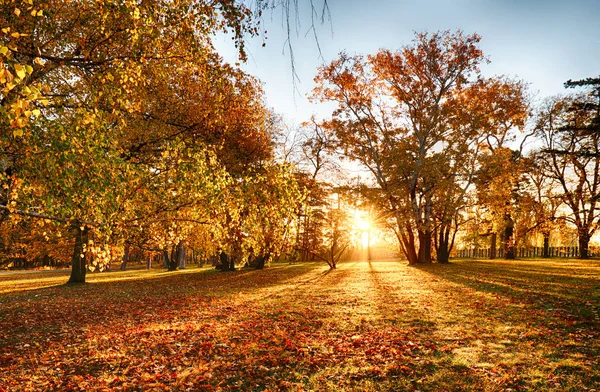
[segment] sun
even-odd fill
[[[371,221],[365,217],[360,214],[356,214],[354,218],[354,225],[358,230],[362,232],[367,231],[372,227]]]
[[[355,230],[358,236],[358,241],[363,249],[370,247],[371,237],[371,231],[373,227],[373,223],[366,213],[364,211],[356,210],[354,214],[353,221],[354,230]]]

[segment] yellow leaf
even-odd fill
[[[42,112],[38,109],[34,109],[32,112],[32,113],[35,117],[39,117],[41,113]]]
[[[22,137],[23,135],[23,130],[21,129],[17,129],[13,131],[13,136],[16,137]]]
[[[19,8],[15,8],[14,13],[16,16],[20,16],[21,12]]]
[[[15,32],[10,35],[14,38],[18,38],[22,35],[19,34],[21,33]]]
[[[41,66],[45,65],[44,64],[44,63],[42,59],[38,57],[37,56],[34,60],[35,63]]]
[[[38,17],[43,15],[43,10],[39,10],[37,13],[37,15]]]
[[[29,65],[25,65],[25,69],[27,73],[31,75],[33,72],[33,67]]]
[[[5,27],[7,28],[2,28],[2,32],[5,34],[8,34],[10,31],[10,27]]]
[[[26,73],[24,67],[19,64],[15,64],[14,67],[16,74],[20,79],[24,79],[26,75]]]
[[[4,46],[1,46],[0,49],[0,54],[5,55],[6,55],[9,51],[8,47]]]

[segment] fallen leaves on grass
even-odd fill
[[[598,308],[598,280],[588,275],[584,277],[566,274],[558,265],[523,273],[528,264],[465,262],[447,266],[409,267],[399,262],[343,263],[338,270],[326,275],[321,264],[281,265],[262,271],[240,271],[228,274],[204,270],[167,274],[148,280],[128,275],[126,282],[105,278],[100,282],[79,286],[60,286],[24,291],[5,293],[0,300],[0,390],[152,390],[246,390],[490,390],[580,390],[600,388]],[[598,271],[600,266],[593,264],[586,268]]]

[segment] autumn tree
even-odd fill
[[[577,230],[579,246],[579,258],[589,258],[588,249],[590,239],[597,229],[599,218],[597,202],[600,191],[600,134],[598,130],[598,117],[599,89],[595,88],[588,92],[570,96],[558,97],[547,100],[537,113],[535,129],[543,145],[539,153],[545,175],[557,183],[559,194],[568,211],[557,217],[575,226]],[[568,82],[567,86],[576,86],[579,82]]]
[[[465,172],[461,163],[478,154],[480,144],[489,139],[503,140],[511,129],[522,125],[525,114],[524,88],[522,84],[505,78],[483,78],[479,73],[479,65],[486,60],[478,45],[481,38],[475,34],[466,36],[459,32],[418,33],[413,43],[396,52],[382,50],[371,56],[349,56],[343,53],[329,65],[320,68],[316,78],[317,86],[312,95],[315,99],[337,103],[332,119],[323,124],[331,133],[337,148],[347,156],[368,168],[385,198],[385,208],[395,216],[397,235],[401,249],[411,264],[431,262],[432,237],[435,230],[435,211],[448,207],[448,212],[439,214],[448,228],[448,217],[457,216],[452,212],[464,197],[464,184],[469,183],[471,174]],[[439,195],[452,184],[457,188],[454,196],[443,202]],[[449,165],[461,172],[443,173],[440,167]],[[440,230],[442,242],[447,246],[450,236]],[[446,250],[440,248],[441,262],[446,261]]]
[[[139,124],[132,120],[152,114],[146,111],[150,86],[160,86],[159,80],[171,79],[171,72],[187,62],[196,64],[212,55],[209,36],[216,31],[232,29],[243,57],[243,36],[255,29],[247,22],[251,12],[242,5],[224,1],[180,2],[176,4],[156,2],[119,4],[109,1],[92,5],[76,1],[32,4],[11,1],[2,3],[2,30],[0,53],[3,62],[1,80],[2,126],[3,183],[8,191],[1,208],[5,211],[40,219],[54,219],[71,227],[75,241],[70,282],[85,281],[86,249],[91,235],[102,241],[109,239],[119,221],[131,221],[132,209],[122,207],[134,188],[155,183],[142,181],[155,174],[158,158],[148,162],[144,158],[178,155],[177,149],[187,149],[191,142],[173,132],[167,137],[135,132]],[[218,80],[220,67],[212,67],[218,73],[196,72],[206,78]],[[218,118],[218,110],[203,112],[209,118]],[[148,147],[142,158],[136,149]],[[150,70],[161,70],[163,74],[149,75]],[[196,149],[195,154],[206,155]]]

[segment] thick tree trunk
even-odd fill
[[[589,257],[588,246],[589,248],[590,237],[587,233],[587,231],[580,230],[579,235],[579,258],[582,259],[588,259]]]
[[[514,246],[514,237],[513,239],[514,231],[514,224],[512,218],[508,215],[505,220],[507,221],[504,233],[504,241],[505,245],[504,250],[504,259],[515,259],[516,257]]]
[[[125,244],[123,257],[122,258],[122,263],[120,267],[121,272],[122,271],[125,271],[127,267],[127,264],[129,260],[129,258],[130,244]]]
[[[71,263],[71,273],[68,284],[85,283],[85,279],[87,270],[86,262],[86,258],[84,246],[87,244],[89,231],[87,227],[80,228],[79,226],[74,228],[75,234],[75,241]]]
[[[418,258],[416,249],[415,240],[414,236],[410,227],[406,227],[406,231],[400,231],[401,235],[401,241],[402,249],[409,262],[409,265],[413,265],[418,264]]]
[[[418,263],[425,264],[431,263],[431,256],[432,234],[430,230],[424,230],[426,231],[419,230],[418,232],[419,242]]]
[[[493,232],[495,233],[491,233],[490,244],[490,259],[495,259],[496,257],[497,237],[497,233]]]
[[[268,255],[265,255],[261,254],[254,259],[253,264],[253,268],[258,269],[264,269],[265,263],[268,257]]]
[[[178,246],[172,246],[171,250],[171,254],[169,259],[168,262],[168,271],[173,271],[177,270],[177,260]]]
[[[186,255],[186,247],[184,243],[180,242],[177,246],[177,263],[179,268],[181,269],[185,269]]]
[[[169,252],[165,249],[163,249],[163,266],[164,268],[168,268],[169,266]]]
[[[229,258],[227,254],[223,251],[220,252],[218,260],[219,260],[219,262],[216,268],[222,271],[227,271],[229,267]]]
[[[449,244],[449,237],[450,227],[444,224],[440,228],[439,232],[437,248],[436,249],[436,258],[438,263],[443,264],[449,263],[449,251],[450,253]]]
[[[544,258],[548,258],[550,257],[549,246],[549,238],[550,234],[548,233],[543,233],[543,246],[542,257]]]
[[[177,268],[177,263],[176,258],[172,251],[170,255],[168,250],[164,249],[163,251],[164,263],[164,267],[168,269],[168,271],[175,271]]]

